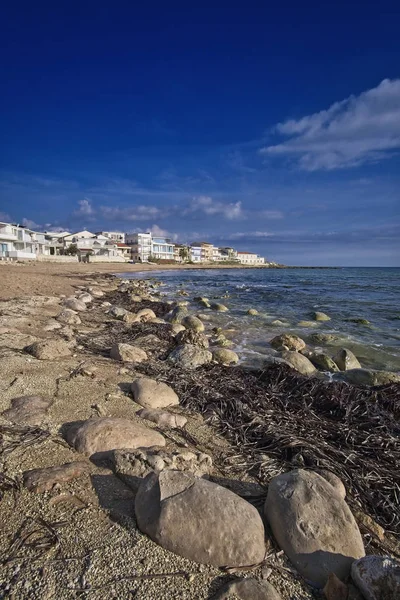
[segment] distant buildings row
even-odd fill
[[[155,235],[151,233],[138,233],[126,234],[115,231],[104,231],[93,233],[86,230],[74,233],[64,232],[59,233],[47,232],[37,232],[22,226],[13,224],[0,222],[0,259],[17,260],[79,260],[93,262],[100,261],[121,262],[130,260],[134,262],[191,262],[195,263],[234,262],[245,265],[266,265],[266,259],[254,253],[236,250],[231,247],[219,247],[207,242],[194,242],[190,244],[180,244],[172,242],[169,238]]]

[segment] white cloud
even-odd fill
[[[387,158],[400,149],[400,79],[393,80],[385,79],[377,87],[366,91],[357,96],[351,96],[343,101],[334,103],[327,109],[302,118],[298,120],[291,119],[277,125],[274,129],[277,133],[291,138],[279,144],[262,148],[260,153],[270,156],[292,156],[297,160],[300,168],[307,171],[326,170],[353,167]]]
[[[229,220],[237,219],[243,217],[243,213],[241,203],[240,201],[235,203],[225,203],[213,200],[210,196],[199,196],[193,198],[186,209],[181,212],[184,216],[191,214],[202,213],[209,216],[213,216],[220,215]]]
[[[78,201],[79,208],[74,212],[75,217],[76,216],[92,216],[96,213],[93,207],[90,199],[86,198],[82,200]]]
[[[150,228],[150,232],[151,232],[153,236],[165,237],[169,238],[173,241],[177,241],[179,236],[175,233],[172,233],[166,230],[161,228],[157,225],[155,224]]]
[[[35,230],[39,230],[41,227],[41,225],[32,220],[25,218],[23,218],[21,224],[29,229]]]

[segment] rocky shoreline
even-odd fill
[[[295,335],[278,335],[271,343],[279,353],[277,363],[255,372],[235,365],[240,357],[229,348],[229,338],[207,318],[208,313],[226,312],[227,305],[202,298],[187,301],[180,289],[180,300],[165,302],[159,282],[87,275],[71,297],[36,296],[2,303],[0,317],[0,350],[2,367],[0,504],[4,525],[0,534],[2,597],[18,598],[161,598],[326,599],[397,598],[400,591],[399,558],[400,510],[398,504],[400,443],[398,437],[400,386],[394,374],[363,370],[345,347],[333,357],[318,355]],[[357,384],[325,382],[323,373],[332,369]]]

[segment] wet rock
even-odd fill
[[[366,325],[370,325],[370,321],[364,318],[351,318],[346,320],[349,322],[351,322],[357,324]]]
[[[153,310],[148,308],[144,308],[135,313],[135,317],[134,322],[138,322],[143,323],[150,321],[157,318],[156,315]]]
[[[154,409],[141,409],[135,414],[141,418],[156,423],[159,427],[182,428],[186,425],[187,421],[185,416]]]
[[[247,314],[251,316],[255,316],[259,314],[259,312],[255,309],[251,308],[247,310]]]
[[[173,335],[176,335],[182,331],[186,330],[185,329],[185,327],[181,324],[177,323],[171,325],[171,330]]]
[[[212,599],[213,600],[229,600],[233,597],[243,600],[282,600],[282,597],[272,585],[266,581],[259,581],[253,578],[248,578],[231,581],[224,585]]]
[[[34,426],[40,426],[53,402],[54,401],[40,396],[23,396],[11,399],[11,407],[1,413],[4,418],[12,422],[22,424]]]
[[[366,600],[398,600],[400,597],[400,563],[391,557],[369,555],[356,561],[352,564],[351,573],[352,579]]]
[[[207,308],[211,308],[211,305],[208,299],[206,298],[201,298],[199,301],[199,303],[202,307]]]
[[[191,345],[186,344],[178,346],[172,351],[168,357],[169,361],[182,367],[188,369],[195,369],[204,364],[210,363],[212,360],[212,353],[208,350]]]
[[[264,527],[258,512],[252,505],[225,488],[203,479],[198,479],[191,474],[168,470],[163,470],[158,475],[154,473],[148,475],[140,486],[135,501],[135,511],[139,529],[164,548],[184,557],[197,562],[217,566],[242,566],[260,563],[265,557]]]
[[[203,332],[205,328],[204,329],[204,325],[202,322],[199,318],[195,316],[189,315],[182,320],[182,324],[186,329],[195,331],[196,332]]]
[[[362,367],[355,355],[349,350],[345,348],[340,348],[333,358],[338,367],[341,371],[345,371],[353,369],[358,369]]]
[[[188,330],[184,330],[178,333],[175,338],[178,345],[188,344],[202,348],[209,348],[209,341],[207,337],[204,333],[198,332],[190,329]]]
[[[70,297],[65,300],[64,301],[63,303],[65,307],[77,312],[82,312],[86,310],[86,304],[80,300],[74,297]]]
[[[81,324],[81,320],[78,314],[73,310],[67,308],[63,310],[62,311],[56,318],[58,322],[68,325],[77,325]]]
[[[273,326],[280,327],[286,327],[290,326],[290,323],[286,322],[288,321],[284,321],[277,319],[271,322],[272,327]]]
[[[25,347],[25,351],[34,356],[38,359],[43,360],[53,360],[66,357],[71,356],[71,351],[69,345],[64,341],[60,339],[50,339],[38,341],[29,346]]]
[[[215,311],[220,312],[226,312],[229,310],[224,304],[218,303],[213,303],[210,308]]]
[[[304,349],[306,346],[305,342],[298,336],[294,334],[282,334],[275,337],[270,341],[270,345],[274,348],[278,350],[282,349],[286,350],[299,352],[299,351]]]
[[[131,362],[140,363],[144,361],[148,360],[147,353],[139,347],[128,344],[118,343],[113,345],[110,351],[110,355],[113,359],[126,362]]]
[[[335,361],[327,355],[322,353],[310,353],[309,359],[318,370],[324,371],[335,372],[339,371],[339,367]]]
[[[388,371],[371,370],[359,368],[360,369],[353,369],[345,371],[342,375],[348,383],[355,385],[375,386],[384,385],[392,383],[400,383],[400,375],[396,373]]]
[[[112,307],[108,310],[108,314],[116,318],[117,319],[121,320],[130,312],[125,309],[121,307],[115,306],[110,306]],[[105,304],[104,302],[103,305]]]
[[[64,483],[68,482],[88,472],[89,470],[89,463],[82,461],[76,461],[59,466],[55,466],[46,468],[36,469],[24,472],[23,477],[24,486],[32,492],[41,493],[52,489],[55,484]]]
[[[320,343],[324,344],[328,344],[333,343],[339,340],[339,337],[333,334],[324,333],[320,332],[322,333],[312,333],[310,337],[313,342],[318,344]]]
[[[331,320],[331,316],[330,318],[326,313],[318,311],[317,311],[312,314],[312,315],[315,321],[327,321]]]
[[[362,538],[355,520],[347,504],[330,483],[316,473],[299,469],[273,478],[269,485],[267,499],[265,505],[265,513],[277,542],[303,577],[322,587],[326,584],[329,574],[333,571],[341,580],[349,575],[352,562],[365,555]]]
[[[218,363],[224,365],[228,365],[235,364],[240,360],[237,354],[231,350],[224,348],[219,348],[214,350],[213,351],[213,360]]]
[[[165,319],[172,324],[182,324],[183,319],[187,316],[188,316],[188,311],[186,307],[181,306],[177,306],[165,316]]]
[[[66,435],[67,442],[79,452],[90,456],[96,453],[105,452],[117,449],[146,447],[157,446],[165,446],[165,440],[163,436],[157,432],[144,426],[123,418],[105,417],[104,418],[92,419],[86,421],[76,427],[70,427]]]
[[[297,352],[283,351],[281,353],[281,357],[284,361],[295,369],[300,373],[304,375],[312,375],[316,373],[316,369],[315,367],[308,358]]]
[[[305,327],[307,328],[311,327],[315,327],[319,324],[317,322],[313,321],[308,321],[305,320],[298,322],[297,326],[301,327]]]
[[[179,398],[172,388],[166,384],[146,377],[140,377],[132,382],[131,387],[135,402],[146,408],[155,409],[165,408],[171,406],[179,405]]]
[[[228,348],[232,346],[233,342],[227,338],[224,334],[220,333],[213,338],[213,344],[218,346],[222,348]]]

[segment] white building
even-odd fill
[[[248,265],[260,265],[265,264],[265,258],[258,255],[259,254],[248,252],[242,251],[238,251],[237,254],[237,258],[241,264]]]
[[[83,257],[92,255],[96,256],[111,257],[116,257],[120,256],[116,242],[102,235],[96,235],[86,230],[65,235],[58,238],[63,245],[64,251],[68,250],[71,246],[76,246],[79,256]]]
[[[125,244],[126,242],[126,234],[122,232],[116,231],[101,231],[99,232],[95,232],[96,237],[97,236],[103,236],[108,238],[118,243]]]
[[[50,252],[44,233],[39,233],[22,226],[0,222],[0,258],[30,260],[34,260],[38,254],[49,254]]]
[[[157,236],[158,237],[152,237],[151,254],[154,258],[161,260],[165,260],[174,261],[174,252],[175,244],[171,242],[169,238]]]
[[[148,262],[149,257],[152,252],[152,238],[151,233],[134,233],[130,234],[126,234],[126,244],[132,247],[131,251],[132,259],[137,262]]]

